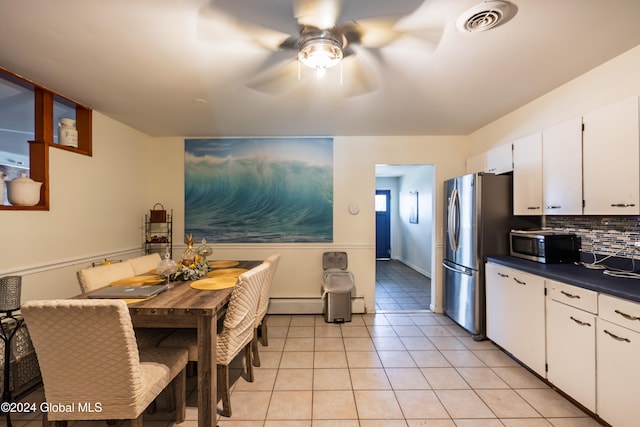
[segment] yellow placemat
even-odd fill
[[[217,261],[210,261],[208,265],[212,268],[222,268],[233,267],[239,264],[239,262],[238,261],[226,260],[221,260]]]
[[[192,288],[200,290],[216,290],[228,288],[235,286],[238,278],[231,276],[222,276],[216,277],[203,279],[192,282],[190,285]]]
[[[144,275],[142,276],[135,276],[114,281],[110,283],[110,286],[128,286],[149,285],[162,283],[165,279],[164,277],[155,275]]]
[[[153,298],[158,295],[153,295],[153,296],[145,298],[131,298],[123,299],[127,304],[131,304],[147,300]]]
[[[236,277],[249,270],[242,268],[225,268],[223,269],[218,269],[207,273],[207,277],[214,277],[229,276]]]

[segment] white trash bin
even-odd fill
[[[354,286],[354,278],[352,272],[337,270],[329,270],[324,272],[322,285],[323,295],[323,312],[325,322],[332,323],[337,323],[350,322],[352,313],[351,300],[352,290]]]
[[[347,266],[347,256],[345,252],[330,252],[323,255],[323,267],[324,269],[322,282],[323,313],[325,322],[332,323],[337,323],[350,322],[352,313],[351,298],[355,282],[353,274],[346,270]]]

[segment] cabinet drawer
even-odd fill
[[[548,286],[548,292],[551,299],[594,314],[598,314],[598,294],[594,291],[589,290],[551,280],[547,280]]]
[[[640,304],[630,301],[614,297],[608,295],[600,294],[599,297],[599,312],[600,318],[621,326],[640,332]]]

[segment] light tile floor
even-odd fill
[[[427,277],[401,262],[396,260],[376,260],[376,311],[406,311],[429,310],[431,298],[431,280]]]
[[[241,377],[233,384],[231,400],[233,413],[231,418],[220,417],[219,427],[482,427],[590,427],[601,425],[511,359],[489,341],[475,342],[467,333],[443,315],[420,313],[354,315],[352,322],[343,324],[326,324],[321,316],[298,315],[269,316],[269,347],[261,347],[261,367],[255,369],[255,381],[249,384]],[[194,378],[190,378],[187,419],[180,427],[197,427],[196,396]],[[173,427],[172,414],[160,411],[145,417],[144,426]],[[40,419],[35,413],[13,418],[15,427],[39,427]],[[75,422],[72,427],[105,426],[103,422]],[[32,402],[43,400],[39,389],[23,400]]]

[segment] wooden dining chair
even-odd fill
[[[108,285],[112,282],[122,279],[135,276],[136,275],[131,264],[127,262],[118,262],[110,264],[101,265],[80,270],[77,273],[77,277],[80,287],[82,293],[86,293]]]
[[[162,260],[160,254],[156,253],[146,255],[129,259],[125,261],[131,265],[133,269],[135,275],[139,275],[150,272],[151,270],[155,269]]]
[[[35,349],[41,372],[46,402],[58,404],[71,410],[44,412],[43,424],[55,422],[55,426],[64,426],[68,420],[121,420],[130,419],[132,427],[142,427],[142,413],[168,385],[173,384],[177,423],[184,422],[186,411],[186,379],[187,349],[152,347],[138,350],[128,307],[125,301],[113,299],[69,299],[57,300],[28,301],[20,307]]]
[[[270,289],[281,257],[279,253],[266,257],[265,261],[269,266],[267,277],[262,288],[256,316],[254,322],[254,336],[252,342],[253,362],[256,367],[260,367],[259,346],[259,338],[264,346],[268,346],[268,341],[267,314],[270,298]]]
[[[229,373],[229,364],[243,351],[245,362],[244,367],[246,380],[250,382],[254,380],[251,344],[254,334],[254,323],[263,282],[267,280],[269,267],[268,263],[264,262],[258,266],[240,275],[236,284],[233,289],[221,328],[217,335],[216,346],[216,359],[219,397],[222,401],[223,407],[221,414],[227,417],[231,416]],[[189,349],[189,360],[197,361],[197,332],[193,329],[179,329],[160,343],[160,347],[181,347]]]

